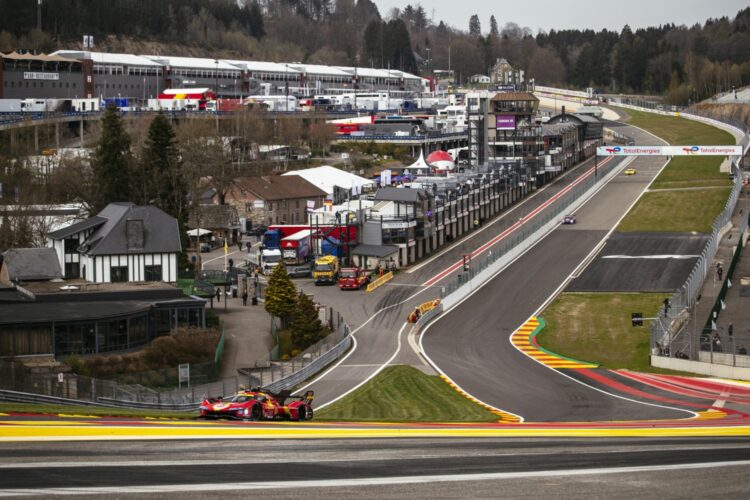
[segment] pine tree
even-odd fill
[[[267,312],[281,319],[282,323],[282,328],[286,328],[290,317],[292,316],[297,305],[296,288],[294,284],[289,277],[283,263],[279,263],[274,269],[268,281],[268,285],[266,291],[265,308]]]
[[[472,36],[477,37],[481,36],[481,26],[480,21],[478,15],[475,14],[470,17],[469,28],[469,34]]]
[[[184,212],[186,197],[186,187],[181,171],[179,152],[176,146],[175,132],[168,118],[160,112],[154,118],[150,124],[138,171],[134,178],[137,184],[134,189],[137,194],[136,198],[142,204],[154,203],[170,215],[180,220]]]
[[[494,15],[491,15],[490,20],[490,36],[491,34],[494,38],[495,37],[499,36],[499,32],[498,25],[496,19]]]
[[[96,188],[96,198],[92,203],[95,212],[98,212],[111,202],[124,201],[131,201],[132,197],[130,178],[131,173],[130,138],[124,130],[119,116],[114,106],[109,106],[102,119],[102,133],[96,148],[96,152],[93,164],[94,180]]]
[[[303,350],[320,340],[323,329],[321,321],[318,316],[318,313],[312,301],[308,296],[301,292],[298,296],[297,303],[292,315],[292,319],[290,327],[292,342],[296,348]]]
[[[2,217],[2,221],[0,224],[0,252],[15,247],[15,242],[13,229],[11,225],[11,218],[7,212],[3,211],[0,217]]]

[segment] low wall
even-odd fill
[[[666,369],[695,373],[715,377],[750,381],[750,368],[736,367],[682,359],[657,356],[651,356],[651,366]]]
[[[559,216],[552,216],[548,222],[528,236],[520,243],[496,260],[486,268],[475,275],[472,279],[460,286],[454,291],[445,296],[442,301],[443,309],[447,311],[470,294],[477,288],[489,281],[495,275],[523,254],[538,242],[545,237],[561,223]],[[599,188],[609,182],[633,161],[633,157],[627,157],[620,165],[616,166],[609,172],[595,183],[585,192],[563,209],[569,212],[574,212],[591,198]],[[523,225],[516,230],[523,231]]]

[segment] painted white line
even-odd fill
[[[261,490],[286,491],[292,488],[302,490],[314,488],[329,488],[396,485],[492,481],[517,479],[590,476],[620,474],[649,473],[672,471],[686,472],[690,470],[713,469],[723,470],[729,467],[746,467],[750,465],[750,460],[706,462],[684,464],[670,464],[643,466],[587,468],[560,470],[555,469],[532,471],[457,474],[336,479],[241,482],[216,482],[197,484],[182,483],[165,485],[142,485],[130,484],[122,486],[96,487],[69,487],[47,488],[11,489],[0,491],[0,496],[95,495],[144,494],[175,492],[207,492]]]
[[[584,386],[613,397],[643,405],[664,408],[687,413],[691,415],[691,419],[699,416],[696,412],[657,404],[639,401],[605,391],[569,376],[561,370],[557,370],[526,354],[512,343],[511,338],[516,331],[531,318],[535,316],[547,306],[564,288],[574,276],[590,263],[593,257],[600,251],[604,244],[616,228],[662,171],[669,164],[668,159],[653,177],[651,181],[604,237],[578,266],[532,315],[510,334],[508,340],[518,352],[556,373]],[[553,231],[550,231],[524,252],[514,259],[474,290],[448,310],[444,311],[436,320],[454,309],[494,279],[502,272],[546,238]],[[420,338],[420,347],[424,356],[436,370],[455,384],[453,380],[444,373],[428,355],[422,344],[422,338],[432,324],[438,321],[433,321],[425,329]],[[595,197],[598,192],[610,183],[612,179],[598,188],[581,205],[578,210]],[[623,169],[627,165],[623,163],[618,169]],[[498,408],[499,411],[507,411]]]
[[[584,173],[560,191],[537,207],[493,238],[471,252],[471,258],[475,257],[494,246],[520,228],[563,197],[575,187],[596,172],[597,167],[595,166]],[[463,265],[463,259],[456,261],[456,262],[425,281],[422,285],[431,286],[440,281],[455,271]],[[609,157],[600,164],[602,166],[613,160],[614,157]],[[617,168],[623,168],[624,163]]]
[[[402,301],[382,308],[376,312],[369,318],[351,332],[351,336],[354,343],[349,352],[342,358],[335,363],[328,369],[298,390],[303,390],[311,386],[321,380],[332,371],[338,367],[349,357],[354,353],[358,345],[355,334],[380,314],[385,311],[392,308],[397,307],[411,300],[430,288],[423,288],[408,297]],[[339,400],[341,395],[334,400],[317,407],[319,409],[323,408],[334,401]],[[392,356],[377,372],[377,373],[393,359]],[[398,348],[400,350],[400,333],[399,331]],[[346,394],[352,391],[350,389]],[[360,383],[357,387],[362,386]],[[371,375],[368,380],[373,377]]]
[[[633,256],[629,255],[607,255],[600,258],[605,259],[653,259],[657,260],[676,259],[692,259],[700,257],[699,255],[637,255]]]
[[[409,324],[405,322],[402,326],[398,333],[398,339],[396,351],[393,354],[385,363],[381,365],[371,374],[368,377],[352,388],[335,398],[316,408],[319,410],[329,405],[334,403],[360,388],[376,376],[387,366],[393,361],[400,351],[402,346],[402,342],[401,338],[404,330]]]
[[[579,168],[584,168],[586,164],[592,162],[593,158],[590,158],[579,165],[578,168],[567,171],[565,174],[557,178],[555,182],[546,185],[541,189],[536,191],[531,195],[523,199],[522,203],[517,203],[512,206],[506,211],[501,213],[488,224],[477,230],[473,231],[465,237],[458,240],[430,258],[411,268],[406,271],[407,274],[411,274],[417,271],[423,267],[440,258],[445,254],[452,250],[456,247],[466,242],[485,231],[491,229],[494,225],[524,206],[526,203],[561,181],[565,179]]]

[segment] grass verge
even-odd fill
[[[49,414],[79,415],[90,416],[123,417],[161,418],[180,419],[191,419],[198,416],[198,411],[192,412],[187,412],[133,409],[110,407],[99,407],[68,405],[36,404],[4,402],[0,404],[0,413],[16,413]]]
[[[649,330],[647,326],[633,327],[631,323],[631,312],[642,312],[644,317],[655,317],[660,310],[661,305],[668,294],[648,293],[562,293],[542,315],[547,325],[536,338],[546,349],[578,359],[599,363],[603,367],[615,369],[624,368],[641,371],[651,371],[649,364]]]
[[[352,393],[326,408],[316,411],[315,420],[344,421],[411,422],[491,422],[499,420],[497,416],[480,406],[466,399],[437,376],[429,376],[412,367],[400,365],[387,367],[369,382]]]
[[[631,312],[642,312],[645,317],[653,317],[658,313],[666,294],[652,293],[563,293],[542,313],[547,325],[537,338],[545,348],[563,355],[598,363],[604,367],[616,369],[622,368],[661,373],[678,373],[649,366],[649,331],[647,327],[632,327]],[[711,157],[695,158],[679,157],[672,160],[654,181],[652,189],[672,189],[645,193],[618,226],[617,231],[682,232],[710,233],[713,221],[725,206],[731,183],[727,175],[718,171],[723,158]],[[736,143],[732,135],[714,127],[686,119],[628,110],[631,117],[629,123],[653,133],[673,145],[723,145]]]
[[[725,131],[704,123],[688,119],[633,110],[626,110],[630,117],[628,123],[644,129],[654,134],[673,145],[734,145],[735,141],[732,135]]]
[[[715,219],[725,207],[731,187],[726,188],[682,191],[665,191],[645,193],[616,229],[620,232],[632,232],[636,231],[651,232],[687,232],[710,233]]]

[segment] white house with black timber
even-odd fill
[[[48,246],[55,249],[66,279],[80,278],[96,283],[154,281],[175,282],[177,278],[178,255],[182,250],[177,220],[154,206],[137,206],[131,203],[111,203],[96,216],[48,234]]]

